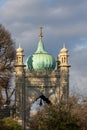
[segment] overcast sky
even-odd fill
[[[72,90],[77,93],[86,94],[87,96],[87,0],[0,0],[0,23],[2,24],[8,29],[16,43],[17,48],[20,42],[21,46],[22,48],[23,46],[25,53],[25,59],[36,50],[39,39],[39,29],[41,24],[43,27],[43,38],[45,49],[56,58],[59,53],[60,49],[62,48],[64,43],[65,43],[66,47],[69,51],[71,68],[70,71],[70,90]]]

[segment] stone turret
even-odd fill
[[[19,47],[16,51],[16,57],[15,70],[17,75],[22,76],[22,75],[24,72],[24,68],[25,66],[23,62],[24,52],[24,51],[19,45]]]
[[[58,62],[58,66],[60,73],[60,98],[68,99],[69,93],[69,67],[70,67],[68,59],[69,56],[67,48],[66,49],[65,44],[61,50],[60,49],[60,54],[58,56],[58,60],[57,58]]]
[[[24,68],[25,66],[23,61],[24,53],[23,49],[19,46],[19,47],[16,51],[16,55],[15,70],[15,83],[16,81],[15,90],[16,90],[15,93],[15,99],[16,103],[15,101],[16,105],[15,103],[16,107],[16,117],[17,117],[21,119],[25,118],[24,117],[24,113],[23,115],[24,111],[24,106],[26,101],[25,98],[25,88],[26,90],[25,83],[25,69]]]

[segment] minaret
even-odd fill
[[[60,54],[58,56],[58,60],[57,58],[58,62],[58,68],[60,72],[60,98],[64,99],[68,99],[69,93],[69,68],[70,66],[68,60],[69,54],[68,56],[68,51],[65,47],[65,44],[64,44],[62,49],[60,50]]]
[[[24,106],[25,100],[24,102],[25,98],[24,100],[25,96],[25,69],[24,68],[25,66],[23,61],[24,53],[23,49],[19,46],[19,47],[16,51],[16,55],[15,70],[15,98],[16,112],[16,117],[22,119],[22,121],[24,117],[23,112],[24,114],[23,110],[24,112]]]
[[[24,72],[24,68],[25,66],[23,62],[24,53],[23,49],[19,46],[19,47],[16,51],[16,57],[15,70],[17,75],[22,76],[22,75]]]

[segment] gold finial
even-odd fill
[[[40,26],[40,38],[42,38],[43,37],[42,32],[42,26]]]

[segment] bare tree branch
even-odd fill
[[[9,100],[10,100],[11,96],[8,96],[13,94],[13,92],[11,92],[10,95],[8,90],[10,86],[9,85],[9,84],[13,70],[14,66],[14,63],[13,65],[15,58],[15,44],[12,38],[11,37],[10,32],[9,34],[8,30],[4,29],[6,28],[0,24],[0,93],[2,93],[2,89],[4,88],[6,96],[4,97],[6,97],[5,102]],[[2,98],[1,100],[3,100]]]

